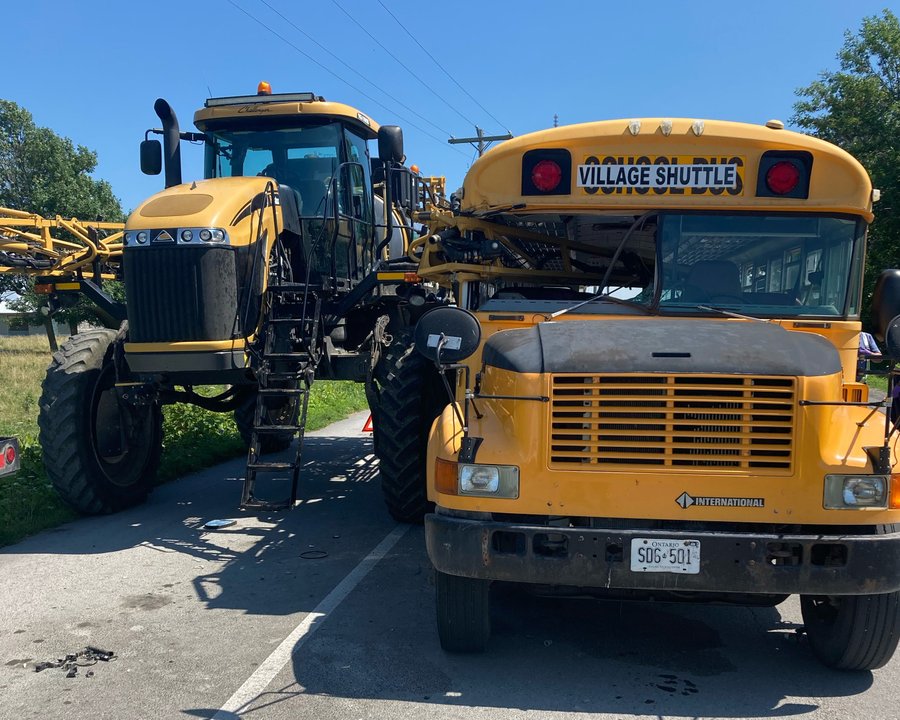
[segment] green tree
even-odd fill
[[[97,164],[96,153],[81,145],[75,146],[70,139],[59,135],[48,128],[36,126],[30,112],[13,102],[0,99],[0,206],[36,213],[46,217],[77,217],[82,220],[122,221],[122,208],[109,183],[92,177]],[[0,298],[18,295],[10,304],[17,310],[34,312],[36,323],[42,318],[37,311],[42,299],[31,291],[31,279],[21,275],[2,274],[0,278]],[[73,322],[94,317],[89,304],[81,300],[74,308],[63,313],[61,319]]]
[[[900,23],[894,13],[886,9],[881,14],[864,18],[858,33],[845,32],[843,46],[837,55],[839,70],[822,72],[817,81],[796,91],[801,100],[796,103],[792,122],[801,128],[848,151],[864,164],[872,179],[874,186],[882,191],[884,200],[875,206],[876,218],[870,230],[864,297],[864,322],[869,323],[871,296],[874,281],[882,269],[900,266]]]

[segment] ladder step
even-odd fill
[[[291,431],[295,432],[299,430],[299,426],[291,425],[266,425],[264,426],[257,426],[253,428],[253,431],[257,433],[270,433]]]
[[[317,286],[312,285],[308,285],[304,283],[284,283],[276,285],[269,285],[266,290],[275,294],[282,293],[298,293],[310,291],[314,291]]]
[[[253,463],[247,463],[247,469],[250,470],[260,471],[275,470],[291,470],[295,468],[294,463],[288,462],[257,462]]]
[[[291,499],[287,499],[282,501],[269,501],[261,500],[251,497],[242,501],[241,506],[242,509],[263,511],[278,511],[292,508],[295,501]]]
[[[295,370],[285,370],[262,372],[258,373],[258,379],[261,387],[265,389],[274,389],[270,382],[290,382],[294,383],[302,380],[310,366],[302,367]]]
[[[302,395],[308,391],[304,388],[271,388],[267,387],[258,389],[258,394],[266,396],[277,396],[281,395],[290,396]]]
[[[294,359],[301,360],[305,362],[309,362],[309,356],[307,352],[303,351],[298,351],[296,352],[268,352],[263,355],[264,359]]]

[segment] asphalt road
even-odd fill
[[[501,587],[495,592],[490,650],[483,656],[448,656],[440,650],[434,625],[433,586],[421,528],[395,525],[382,507],[370,439],[359,433],[365,414],[306,437],[303,502],[293,512],[255,517],[236,512],[242,459],[160,487],[145,506],[112,516],[80,520],[0,551],[0,718],[203,718],[232,719],[455,718],[763,718],[793,716],[878,719],[900,717],[900,659],[873,673],[840,673],[823,669],[813,658],[800,629],[799,605],[793,598],[775,609],[760,609],[539,598]],[[81,668],[73,679],[54,667],[36,674],[31,664],[81,650],[86,644],[115,651],[117,660]],[[200,526],[213,518],[236,518],[233,526],[211,533]]]

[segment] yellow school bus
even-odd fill
[[[835,145],[787,130],[777,120],[761,125],[705,120],[651,118],[587,123],[537,132],[503,143],[472,165],[452,211],[429,221],[434,233],[414,244],[421,278],[451,291],[457,307],[434,309],[419,321],[415,346],[456,383],[453,396],[432,423],[423,464],[431,513],[425,517],[428,552],[435,568],[438,628],[444,649],[481,652],[489,640],[491,582],[504,581],[603,597],[709,601],[772,606],[798,593],[812,650],[828,666],[846,669],[879,668],[891,658],[900,636],[900,484],[893,474],[896,438],[884,408],[856,378],[866,232],[878,194],[861,164]],[[879,337],[892,346],[900,304],[900,272],[888,271],[878,281]]]

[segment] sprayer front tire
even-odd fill
[[[54,355],[43,382],[38,422],[44,464],[48,477],[65,502],[84,514],[111,513],[143,502],[153,487],[160,458],[163,434],[161,410],[157,403],[126,409],[121,407],[116,397],[113,352],[116,332],[108,329],[94,329],[70,337]]]
[[[399,522],[420,523],[434,505],[427,500],[426,479],[426,455],[428,438],[433,421],[449,401],[434,366],[410,346],[402,342],[396,342],[389,347],[375,373],[379,388],[379,407],[373,409],[375,443],[383,496],[390,515]]]

